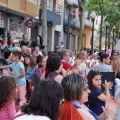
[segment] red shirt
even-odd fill
[[[72,70],[73,69],[73,65],[72,67],[71,64],[67,62],[63,61],[62,62],[63,67],[66,71],[68,69]]]

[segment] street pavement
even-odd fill
[[[117,111],[115,115],[114,120],[120,120],[120,104],[117,109]]]

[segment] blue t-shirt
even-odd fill
[[[17,62],[19,63],[14,62],[13,63],[9,65],[12,70],[13,70],[15,77],[19,76],[21,74],[21,70],[24,70],[24,66],[22,62]],[[23,76],[23,77],[18,79],[18,86],[22,86],[26,84],[25,76]]]
[[[89,106],[90,110],[91,110],[97,114],[98,116],[103,112],[102,107],[103,106],[105,106],[105,102],[102,101],[97,98],[98,96],[102,94],[102,92],[98,89],[94,89],[90,91],[92,92],[91,93],[89,97],[90,98],[90,102],[91,102]]]

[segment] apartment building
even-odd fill
[[[92,23],[93,25],[91,18],[88,19],[88,13],[86,10],[83,15],[84,26],[83,35],[83,47],[90,48],[91,48],[91,43],[92,29]],[[94,42],[93,42],[94,44],[96,40],[97,42],[97,33],[99,24],[97,15],[94,21],[94,40],[93,38]]]
[[[64,2],[65,6],[64,4],[64,37],[63,35],[65,46],[67,46],[67,41],[66,43],[67,39],[68,24],[68,20],[69,18],[70,20],[70,34],[69,47],[67,48],[72,49],[73,49],[77,50],[79,42],[79,32],[80,26],[79,17],[80,13],[78,7],[78,1],[76,0],[74,0],[74,4],[71,6],[68,5],[66,0]],[[70,17],[68,18],[69,11],[70,9]]]
[[[0,0],[0,33],[4,34],[3,35],[3,36],[7,36],[10,35],[18,39],[21,38],[21,37],[23,33],[27,33],[28,32],[26,26],[25,27],[25,23],[30,17],[32,18],[36,16],[37,6],[37,0]]]

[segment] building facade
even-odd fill
[[[24,33],[28,33],[29,30],[26,28],[25,23],[28,20],[26,19],[32,18],[36,16],[37,8],[37,0],[0,0],[0,22],[1,20],[0,28],[0,32],[3,36],[3,37],[11,35],[12,36],[17,39],[21,38],[21,37]]]

